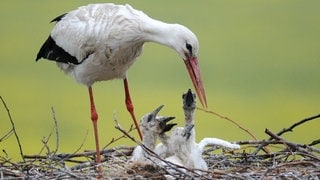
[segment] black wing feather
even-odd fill
[[[56,43],[52,37],[50,35],[48,38],[42,46],[40,50],[37,55],[36,61],[37,61],[41,58],[44,58],[50,60],[59,62],[64,63],[80,64],[76,57],[75,57],[71,55],[62,48],[56,44]]]
[[[61,20],[64,16],[68,14],[69,13],[65,13],[55,18],[51,21],[50,22],[50,23],[55,22],[57,22]]]

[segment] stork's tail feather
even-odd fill
[[[54,61],[65,63],[80,64],[76,58],[57,45],[53,38],[50,35],[48,38],[42,46],[37,55],[36,60],[37,61],[42,58],[43,58]]]

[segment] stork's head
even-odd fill
[[[178,53],[182,58],[185,64],[189,74],[194,86],[196,92],[203,107],[207,107],[206,95],[201,76],[200,71],[197,55],[198,55],[199,45],[198,40],[194,33],[187,28],[181,25],[177,24],[176,23],[173,34],[174,39],[172,41],[173,47]]]
[[[196,103],[195,98],[196,100],[196,95],[193,93],[192,92],[190,88],[187,92],[182,95],[183,103],[183,109],[188,110],[194,110],[196,107]]]
[[[163,105],[160,106],[152,112],[147,114],[142,117],[140,124],[141,129],[143,134],[145,133],[149,133],[156,134],[158,135],[167,131],[170,131],[172,127],[176,125],[177,124],[173,123],[167,124],[167,123],[175,118],[176,117],[170,117],[158,116],[159,111],[162,109]]]
[[[184,127],[176,127],[173,131],[171,135],[171,140],[172,140],[174,144],[186,144],[186,143],[194,133],[192,131],[194,127],[194,124],[189,124],[191,125],[188,125]]]

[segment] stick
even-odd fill
[[[55,108],[51,107],[52,115],[53,115],[53,119],[55,124],[56,136],[56,147],[53,153],[54,156],[57,152],[59,148],[59,135],[58,122],[56,118],[56,114],[54,109]]]
[[[215,112],[201,108],[198,107],[197,109],[205,112],[210,113],[219,117],[220,118],[227,120],[235,125],[239,128],[246,132],[255,140],[257,140],[256,136],[252,134],[249,130],[243,127],[238,123],[231,119],[226,116],[221,115]]]
[[[320,158],[319,158],[308,152],[302,148],[293,143],[289,142],[277,135],[273,133],[268,129],[266,129],[265,132],[267,134],[274,139],[281,141],[288,147],[294,151],[298,151],[301,152],[307,156],[317,160],[320,161]]]
[[[320,139],[319,139],[312,141],[309,145],[309,146],[313,146],[320,143]]]
[[[265,146],[273,144],[275,145],[278,144],[283,144],[283,141],[281,140],[268,140],[254,141],[250,140],[248,141],[236,141],[235,143],[240,145],[244,145],[261,146]],[[309,151],[313,152],[320,153],[320,149],[310,146],[311,145],[300,144],[289,142],[295,146],[297,146],[308,150]]]
[[[317,115],[313,116],[312,116],[304,119],[296,123],[295,123],[288,128],[284,128],[284,129],[277,133],[277,136],[280,136],[285,133],[290,131],[291,132],[292,132],[294,128],[308,121],[311,121],[312,120],[320,117],[320,114]],[[264,145],[259,145],[261,146],[258,146],[254,153],[255,154],[257,154],[260,150],[260,149],[264,147]],[[270,136],[269,140],[272,140],[273,138],[274,137]],[[314,142],[312,142],[311,145],[316,145],[312,143]]]
[[[50,151],[48,151],[49,150],[46,145],[49,141],[52,135],[54,130],[55,130],[55,127],[53,127],[49,134],[47,138],[46,137],[42,137],[44,138],[40,141],[44,144],[40,150],[40,152],[38,153],[39,155],[43,152],[44,148],[45,150],[46,148],[48,152],[47,154],[50,154]]]
[[[210,113],[219,117],[220,118],[224,119],[232,123],[238,127],[239,128],[246,132],[255,140],[257,140],[256,136],[254,135],[247,129],[242,126],[241,125],[230,118],[229,118],[226,116],[221,115],[215,112],[211,111],[201,108],[197,107],[197,109],[205,112]],[[266,153],[270,153],[270,151],[265,147],[263,147],[263,149]]]
[[[314,116],[312,116],[304,119],[296,123],[295,123],[288,128],[285,128],[276,134],[279,136],[280,136],[285,133],[290,131],[291,132],[292,132],[294,128],[304,123],[315,119],[320,118],[320,114]]]
[[[72,160],[70,159],[74,156],[72,155],[76,155],[76,153],[80,151],[80,150],[83,146],[85,142],[88,135],[88,130],[87,130],[84,138],[81,144],[73,153],[69,154],[56,154],[56,153],[54,154],[56,158],[57,157],[64,157],[60,159],[62,160],[60,161],[64,161],[65,160],[71,162],[76,162],[76,160]]]
[[[116,138],[112,138],[110,142],[105,145],[102,149],[104,150],[105,149],[113,143],[123,138],[126,138],[126,135],[123,134],[122,136]],[[130,127],[130,128],[127,132],[129,133],[134,130],[136,129],[133,125],[132,123]]]
[[[8,138],[12,135],[13,131],[13,129],[10,130],[10,131],[5,134],[1,139],[0,137],[0,142],[1,142]]]
[[[6,110],[10,121],[12,126],[12,129],[14,133],[18,144],[21,157],[24,162],[25,162],[25,161],[22,148],[18,135],[15,128],[15,125],[11,116],[9,109],[6,104],[3,98],[2,97],[1,95],[0,98]]]

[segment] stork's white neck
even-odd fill
[[[194,110],[193,108],[193,110],[185,109],[184,108],[184,112],[186,125],[189,125],[194,124],[195,115]]]
[[[161,44],[169,47],[175,50],[176,50],[175,42],[177,31],[182,25],[176,24],[171,24],[165,23],[151,18],[147,18],[149,19],[144,23],[144,38],[146,42],[153,42]]]
[[[157,136],[155,135],[156,134],[148,131],[145,132],[143,132],[143,144],[147,147],[152,150],[155,148],[156,140],[157,140]]]

